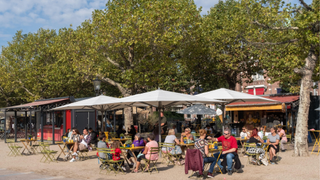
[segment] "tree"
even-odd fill
[[[243,41],[243,37],[249,36],[248,30],[249,28],[243,20],[246,15],[239,6],[240,3],[234,0],[228,0],[226,1],[221,1],[209,10],[208,15],[203,16],[201,27],[201,41],[202,51],[199,55],[199,60],[189,64],[191,64],[190,68],[194,70],[194,75],[195,79],[200,79],[202,87],[203,86],[210,84],[209,91],[216,85],[222,87],[227,87],[230,89],[235,90],[236,84],[241,82],[242,77],[251,79],[251,76],[257,72],[262,68],[258,60],[258,54],[253,46]]]
[[[314,1],[309,5],[302,0],[299,0],[302,6],[292,6],[280,0],[246,0],[242,2],[242,7],[247,11],[247,19],[250,19],[248,26],[260,28],[250,31],[251,35],[247,40],[250,44],[260,47],[260,51],[263,55],[262,62],[268,69],[269,75],[275,77],[286,76],[283,78],[297,78],[301,77],[300,88],[300,98],[295,137],[294,156],[308,156],[308,145],[307,141],[308,129],[308,117],[310,102],[310,90],[312,86],[312,82],[319,80],[319,41],[320,23],[319,19],[320,13],[319,9],[320,5],[319,1]],[[298,74],[293,77],[293,72]]]
[[[58,48],[57,44],[59,41],[63,42],[64,40],[62,34],[57,34],[55,30],[48,30],[40,29],[35,33],[22,34],[19,30],[7,47],[3,47],[0,60],[0,78],[0,89],[2,92],[2,96],[6,102],[5,106],[17,104],[41,99],[73,95],[83,97],[93,93],[91,82],[81,80],[81,76],[74,71],[68,63],[63,63],[57,58],[57,54],[64,52]]]
[[[115,86],[121,93],[123,97],[135,94],[139,92],[143,92],[170,85],[172,89],[179,91],[188,83],[188,78],[180,74],[184,72],[183,54],[184,48],[188,46],[193,40],[193,34],[199,26],[200,12],[192,0],[175,0],[161,1],[139,0],[132,1],[114,0],[107,2],[105,10],[95,10],[92,16],[92,20],[84,22],[72,35],[74,36],[68,44],[67,51],[71,53],[66,54],[64,59],[69,59],[75,69],[82,73],[85,78],[91,79],[97,76],[104,82]],[[131,108],[125,108],[125,125],[129,126],[132,122]]]

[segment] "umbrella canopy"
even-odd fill
[[[148,92],[134,95],[128,97],[122,98],[113,102],[101,102],[96,105],[102,104],[109,105],[115,108],[119,106],[139,106],[139,104],[144,104],[149,106],[153,106],[157,107],[161,109],[167,106],[182,104],[201,103],[224,103],[224,101],[222,101],[193,96],[191,95],[173,92],[172,92],[159,89],[152,91]],[[159,124],[161,124],[161,119],[160,110],[159,113]],[[161,142],[161,133],[159,135],[159,142]],[[159,132],[161,132],[161,127],[160,125],[159,128]]]
[[[315,111],[320,111],[320,106],[319,108],[315,109]]]
[[[203,114],[212,115],[216,115],[216,111],[213,109],[209,108],[204,105],[200,104],[196,104],[192,106],[177,112],[177,113],[182,114],[200,114],[198,115]]]
[[[212,99],[216,99],[226,101],[228,105],[228,103],[230,103],[238,101],[247,102],[253,102],[260,101],[258,102],[269,101],[276,101],[270,99],[248,94],[235,91],[223,88],[221,88],[219,89],[203,93],[202,93],[195,96],[202,97]]]
[[[100,102],[112,102],[120,99],[112,97],[101,95],[96,97],[95,97],[80,101],[72,103],[62,106],[52,109],[55,110],[61,110],[80,109],[93,109],[101,111],[111,110],[114,109],[112,106],[103,104],[97,105]]]
[[[118,108],[120,106],[139,106],[143,104],[150,106],[159,107],[161,108],[165,106],[175,105],[182,104],[203,103],[224,103],[224,101],[216,100],[212,98],[210,99],[205,98],[201,97],[198,97],[186,94],[179,93],[167,91],[159,89],[152,91],[148,92],[134,95],[116,100],[115,101],[103,102],[103,101],[96,104],[97,105],[107,105],[114,108]]]

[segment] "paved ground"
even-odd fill
[[[5,169],[0,169],[0,180],[22,180],[20,179],[27,180],[48,180],[52,179],[63,180],[72,180],[62,177],[52,177],[38,174],[31,172],[18,172]]]

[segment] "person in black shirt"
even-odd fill
[[[132,136],[132,143],[136,134],[136,129],[135,129],[133,124],[132,126],[131,124],[130,129],[128,133]]]
[[[98,135],[96,134],[98,133],[92,130],[94,129],[90,128],[89,129],[89,134],[91,137],[91,142],[90,140],[91,144],[93,144],[97,147],[98,138],[97,137]]]
[[[267,159],[265,157],[265,152],[263,148],[257,147],[253,148],[254,147],[251,147],[246,150],[249,153],[253,153],[251,154],[257,153],[261,154],[259,156],[259,160],[261,160],[261,162],[265,165],[267,165]],[[257,133],[258,133],[257,127],[252,130],[252,134],[249,140],[248,139],[248,143],[256,143],[258,147],[259,145],[260,146],[263,142],[264,144],[264,142]],[[252,159],[253,163],[254,163],[258,160]]]

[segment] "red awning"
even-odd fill
[[[283,96],[264,96],[262,97],[266,98],[278,101],[279,102],[236,102],[228,104],[227,106],[247,106],[258,105],[256,106],[263,105],[285,103],[291,103],[295,101],[299,100],[299,95],[291,95],[285,96],[285,95]]]
[[[59,99],[55,99],[49,100],[37,101],[30,103],[20,105],[8,107],[5,109],[9,109],[24,108],[35,107],[37,106],[50,104],[59,102],[69,100],[69,98],[63,98]]]

